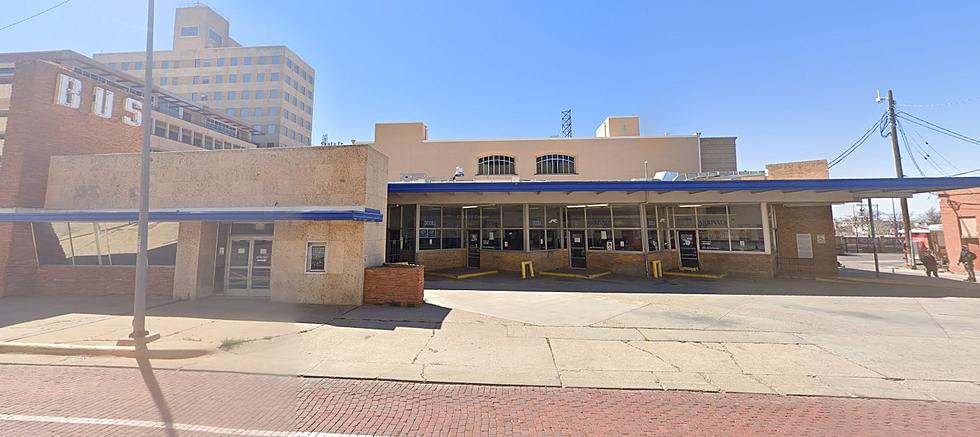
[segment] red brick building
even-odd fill
[[[972,252],[980,255],[980,233],[978,235],[977,220],[980,215],[980,188],[967,189],[950,191],[940,193],[939,199],[945,245],[950,261],[950,271],[964,272],[963,266],[957,264],[962,245],[966,243]]]

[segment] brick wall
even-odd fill
[[[108,120],[92,114],[94,81],[76,74],[71,75],[83,82],[80,109],[65,108],[54,103],[57,73],[67,73],[58,66],[38,60],[25,60],[16,63],[12,87],[3,154],[0,158],[0,207],[16,207],[37,208],[44,207],[50,156],[60,155],[129,152],[138,152],[141,148],[142,129],[121,123],[123,101],[128,93],[104,84],[99,85],[114,91],[114,116]],[[30,294],[37,266],[29,224],[5,224],[0,224],[0,296],[15,294]]]
[[[736,276],[770,278],[774,276],[774,257],[770,255],[762,253],[739,253],[700,251],[699,254],[701,270],[708,273],[726,273]]]
[[[492,269],[497,269],[503,271],[519,272],[521,261],[529,260],[533,262],[533,265],[536,272],[540,271],[553,270],[568,267],[568,263],[567,250],[537,251],[528,252],[516,251],[507,251],[485,250],[481,252],[481,268]]]
[[[962,238],[960,226],[960,219],[966,217],[972,217],[980,221],[980,189],[965,189],[940,193],[939,199],[944,235],[946,252],[950,262],[949,267],[951,271],[963,273],[965,271],[963,267],[957,264],[960,254],[962,244],[967,243],[973,253],[980,254],[980,239],[974,238]]]
[[[53,295],[133,295],[135,282],[135,267],[119,266],[40,266],[38,270],[32,289],[34,294]],[[173,295],[174,267],[167,267],[152,266],[148,269],[147,284],[147,295],[170,297]]]
[[[824,160],[812,160],[810,161],[804,161],[783,163],[769,164],[766,165],[767,179],[829,179],[828,161]]]
[[[424,267],[420,265],[388,265],[384,266],[366,268],[364,272],[363,304],[383,304],[422,305],[424,296]]]
[[[607,251],[589,251],[587,254],[587,263],[589,270],[593,270],[610,271],[617,274],[632,276],[642,277],[646,275],[646,269],[644,265],[645,259],[643,253],[638,253]]]
[[[837,275],[837,254],[835,240],[835,230],[831,206],[806,206],[790,207],[781,205],[774,207],[776,223],[776,274],[829,276]],[[798,258],[797,235],[799,233],[810,234],[813,248],[813,259]],[[818,242],[823,235],[823,243]]]
[[[467,256],[466,249],[445,249],[443,250],[423,250],[418,252],[416,258],[416,263],[423,266],[430,271],[464,267],[466,263]]]

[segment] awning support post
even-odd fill
[[[876,278],[880,278],[880,272],[878,252],[876,239],[876,235],[874,218],[872,200],[873,199],[869,198],[867,200],[868,203],[869,213],[868,215],[872,249],[874,258],[875,272]]]

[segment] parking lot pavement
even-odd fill
[[[658,390],[617,390],[564,387],[521,387],[424,383],[321,378],[294,378],[262,375],[162,370],[146,366],[139,369],[0,365],[0,436],[52,435],[189,436],[241,435],[264,436],[310,436],[547,435],[909,435],[974,435],[980,426],[980,405],[880,399],[848,399],[660,390],[660,383],[650,385]],[[651,380],[647,374],[621,374],[604,380],[634,388]],[[686,377],[676,375],[663,379],[664,384],[685,383]],[[861,391],[869,385],[851,382],[846,386]],[[732,382],[750,390],[759,384]]]
[[[917,296],[897,287],[836,285],[839,295],[817,295],[829,285],[812,281],[737,281],[676,282],[671,293],[638,292],[648,281],[613,278],[608,282],[589,281],[599,292],[450,290],[427,290],[427,304],[417,308],[381,306],[345,307],[291,306],[253,300],[215,298],[157,306],[151,312],[150,329],[166,333],[169,344],[206,342],[217,346],[211,354],[196,358],[153,361],[156,368],[430,382],[569,387],[599,387],[910,399],[980,403],[980,299],[919,291]],[[53,311],[28,321],[5,313],[32,303],[21,299],[17,305],[0,305],[0,337],[44,341],[77,340],[83,333],[101,333],[105,327],[125,328],[130,318],[122,315]],[[136,366],[131,358],[0,354],[0,362],[87,366]],[[777,286],[789,287],[784,294],[775,294]],[[629,292],[613,292],[621,283]]]

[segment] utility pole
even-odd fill
[[[887,93],[889,122],[890,126],[890,134],[895,164],[896,174],[897,178],[904,178],[904,176],[897,134],[897,122],[895,110],[895,101],[893,97],[893,92],[889,89]],[[906,258],[906,263],[914,268],[915,264],[913,260],[911,241],[911,223],[907,198],[900,198],[900,205],[903,222],[905,243],[904,244],[904,250]]]
[[[130,335],[137,345],[144,344],[148,341],[148,333],[145,327],[146,303],[146,293],[148,262],[148,224],[149,212],[150,156],[150,139],[152,123],[152,86],[153,50],[154,0],[148,0],[147,38],[146,42],[145,67],[142,111],[143,143],[141,163],[138,226],[138,247],[134,296],[133,331]]]

